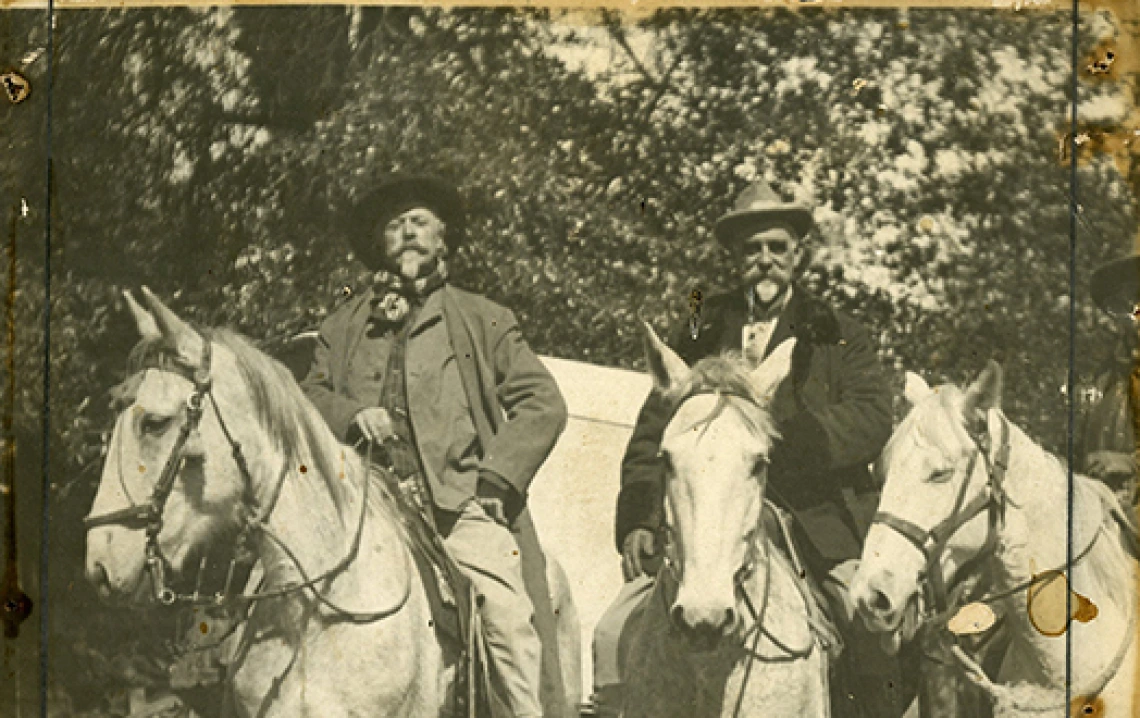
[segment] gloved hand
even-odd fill
[[[382,444],[385,440],[394,435],[394,430],[392,420],[386,409],[379,407],[368,407],[360,411],[353,417],[349,435],[355,430],[364,440],[378,444]]]
[[[498,523],[508,529],[512,526],[525,505],[525,500],[514,488],[504,480],[494,474],[481,472],[477,483],[475,499],[489,516]]]

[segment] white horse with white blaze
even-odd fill
[[[663,435],[660,454],[666,466],[666,522],[669,528],[668,559],[652,591],[627,622],[623,637],[629,648],[622,662],[625,718],[702,718],[764,715],[827,716],[827,658],[810,626],[808,598],[790,562],[765,533],[763,519],[768,454],[778,434],[767,409],[776,388],[789,372],[794,339],[783,343],[756,369],[737,358],[709,357],[690,368],[649,329],[646,354],[654,381],[673,406],[673,416]]]
[[[1135,542],[1118,502],[1105,485],[1083,476],[1075,476],[1071,498],[1067,469],[1008,420],[1000,410],[1002,368],[992,362],[965,392],[949,384],[933,389],[912,375],[906,396],[914,406],[888,442],[878,466],[886,480],[877,516],[868,536],[852,593],[866,622],[897,647],[906,614],[923,606],[947,645],[946,657],[961,663],[966,674],[989,695],[998,716],[1062,715],[1131,718],[1135,713],[1137,585]],[[997,676],[981,674],[944,623],[964,604],[977,616],[1005,621],[1011,637]],[[941,616],[931,616],[931,601],[945,604]],[[1070,680],[1072,705],[1065,706],[1065,680]],[[1066,652],[1071,645],[1072,674],[1066,676]],[[969,585],[968,592],[955,602],[956,590]]]

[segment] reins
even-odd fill
[[[991,557],[998,541],[999,531],[1009,499],[1004,490],[1003,482],[1009,467],[1011,448],[1009,421],[1003,416],[1001,420],[1001,440],[996,454],[991,459],[988,426],[979,432],[969,432],[975,447],[968,464],[964,480],[948,517],[928,531],[909,521],[882,510],[876,513],[872,522],[884,525],[902,535],[922,553],[926,561],[925,571],[920,577],[922,591],[931,609],[923,618],[924,623],[944,629],[951,618],[964,605],[961,600],[967,591],[955,591],[952,602],[941,567],[941,559],[951,538],[964,526],[984,511],[989,511],[987,535],[981,547],[959,570],[959,577],[967,575],[980,563]],[[1009,588],[988,593],[969,602],[988,606],[1063,576],[1066,569],[1077,565],[1092,552],[1104,530],[1102,521],[1090,540],[1071,560],[1019,582]],[[956,642],[950,646],[950,654],[970,682],[985,693],[995,705],[1012,695],[1011,689],[994,683],[977,662]],[[1087,699],[1099,694],[1116,673],[1130,646],[1137,622],[1136,609],[1129,610],[1128,628],[1118,649],[1094,683],[1094,691],[1081,694]],[[987,490],[966,503],[964,499],[979,456],[983,457],[986,465]],[[1027,705],[1015,701],[1018,709],[1030,712],[1043,712],[1057,709],[1055,704]]]
[[[368,506],[372,444],[367,445],[359,510],[352,538],[343,556],[327,569],[310,578],[296,554],[269,526],[269,520],[279,498],[289,471],[288,462],[283,466],[264,506],[259,507],[253,490],[254,481],[241,445],[233,436],[213,395],[211,377],[211,341],[204,335],[202,355],[198,368],[175,360],[174,372],[192,382],[194,387],[186,402],[187,416],[180,429],[150,497],[143,504],[135,504],[129,495],[132,506],[83,519],[86,530],[107,525],[122,525],[131,528],[142,524],[146,531],[146,566],[151,575],[156,600],[165,605],[243,605],[305,591],[310,591],[315,599],[341,617],[354,622],[365,623],[383,619],[396,613],[406,604],[411,592],[411,576],[406,580],[401,596],[392,606],[373,611],[353,611],[340,606],[317,589],[317,585],[333,578],[348,568],[358,555]],[[169,563],[158,544],[158,537],[163,527],[163,513],[185,459],[186,444],[198,430],[203,414],[203,403],[208,400],[242,478],[245,493],[243,521],[222,591],[209,598],[201,597],[198,585],[192,594],[179,593],[169,586],[166,576]],[[264,536],[282,551],[302,580],[273,589],[231,595],[232,584],[237,571],[250,569],[255,561],[250,545],[256,534]],[[409,574],[409,558],[405,550],[403,554],[405,574]],[[121,457],[117,469],[122,477]]]

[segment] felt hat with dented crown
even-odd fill
[[[738,245],[741,240],[762,229],[773,225],[784,224],[792,228],[801,239],[813,228],[814,222],[811,209],[806,205],[794,202],[785,202],[764,180],[757,180],[744,189],[737,198],[732,209],[718,220],[714,229],[717,240],[723,245],[731,249]]]

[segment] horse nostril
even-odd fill
[[[877,590],[873,590],[872,595],[871,608],[880,613],[889,613],[892,608],[891,600],[881,591]]]
[[[88,582],[101,592],[109,589],[109,576],[103,564],[99,562],[95,562],[87,571],[87,578]]]
[[[736,623],[736,613],[734,609],[730,607],[725,610],[725,623],[724,627],[727,629],[730,629],[734,627]]]

